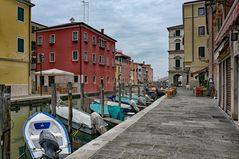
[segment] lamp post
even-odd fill
[[[41,81],[42,77],[42,64],[44,60],[44,54],[42,53],[41,52],[39,58],[40,56],[40,94],[42,97],[42,79]]]

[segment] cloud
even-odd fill
[[[136,62],[142,62],[144,61],[152,65],[154,70],[154,76],[155,78],[167,76],[168,66],[168,34],[167,27],[175,25],[182,24],[182,8],[183,0],[171,0],[167,1],[163,0],[88,0],[89,4],[89,24],[98,30],[104,28],[106,34],[117,40],[117,48],[133,58]],[[33,0],[31,1],[37,5],[33,9],[32,13],[34,22],[35,21],[49,26],[56,25],[68,22],[71,17],[74,17],[78,21],[83,21],[83,8],[82,1],[76,0],[60,0],[56,1],[40,0]]]

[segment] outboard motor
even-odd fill
[[[130,106],[132,107],[135,112],[139,112],[140,111],[136,104],[134,100],[131,99],[129,102]]]
[[[44,154],[42,158],[45,159],[59,159],[59,155],[58,154],[60,153],[61,149],[59,148],[59,144],[58,144],[55,136],[50,132],[46,130],[43,130],[40,134],[39,142],[40,146],[44,149]]]

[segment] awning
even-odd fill
[[[208,72],[208,67],[208,66],[201,69],[191,73],[192,75],[197,74],[205,73]]]
[[[239,16],[239,0],[235,0],[235,1],[232,6],[224,22],[215,39],[216,44],[219,44],[220,42],[223,38],[226,33],[235,22]]]
[[[52,69],[46,70],[35,72],[36,75],[40,75],[40,74],[44,75],[53,76],[65,76],[63,75],[70,76],[74,76],[74,73],[68,72],[63,70],[55,69],[56,68]]]

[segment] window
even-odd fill
[[[205,47],[200,47],[198,48],[199,58],[201,57],[205,57]]]
[[[78,41],[78,31],[73,31],[72,34],[72,41]]]
[[[205,14],[204,9],[204,7],[200,7],[202,8],[198,8],[198,15],[204,15]]]
[[[84,61],[87,62],[88,62],[88,52],[84,52]]]
[[[84,83],[86,83],[87,85],[88,81],[88,77],[86,76],[84,76]]]
[[[92,63],[96,63],[96,54],[94,52],[92,55]]]
[[[110,45],[108,43],[107,45],[107,51],[111,50],[110,49]]]
[[[40,76],[40,85],[43,86],[44,84],[44,76]]]
[[[202,26],[198,27],[198,35],[200,36],[205,35],[205,26]]]
[[[176,30],[176,36],[180,36],[180,30]]]
[[[107,57],[106,61],[106,65],[109,66],[109,58]]]
[[[112,59],[112,67],[115,67],[115,61],[116,60]]]
[[[53,86],[51,85],[55,83],[55,77],[53,76],[48,76],[48,81],[49,87]]]
[[[107,77],[107,83],[110,83],[110,79],[111,78]]]
[[[78,50],[74,50],[73,52],[72,50],[72,61],[78,61]]]
[[[78,81],[78,76],[74,76],[74,82],[77,83]]]
[[[17,12],[17,20],[24,22],[24,9],[20,7],[18,7]]]
[[[50,38],[49,41],[50,44],[54,44],[55,42],[55,35],[53,34],[51,34],[49,38]]]
[[[99,46],[100,48],[104,48],[105,47],[104,44],[104,39],[100,38],[99,39]]]
[[[84,41],[87,42],[88,42],[88,33],[86,32],[84,32]]]
[[[35,51],[36,49],[36,42],[32,41],[31,43],[31,47],[32,51]]]
[[[50,63],[55,62],[55,53],[54,52],[50,52],[49,57],[49,61]]]
[[[93,84],[96,84],[96,78],[97,77],[93,76]]]
[[[181,60],[177,59],[175,61],[175,67],[178,68],[180,67],[180,61]]]
[[[95,47],[96,43],[96,37],[94,36],[92,36],[92,45],[94,45]]]
[[[32,33],[34,33],[35,28],[36,27],[32,26]]]
[[[20,38],[17,38],[17,52],[20,53],[24,53],[24,39]]]
[[[175,46],[176,50],[180,50],[180,43],[176,43]]]
[[[114,54],[115,50],[115,47],[113,45],[112,47],[112,51]]]
[[[100,64],[104,65],[104,57],[100,55],[99,61],[99,65]]]
[[[37,56],[37,63],[43,63],[44,61],[44,53],[38,53]]]
[[[37,45],[42,45],[43,43],[43,37],[42,36],[38,36],[37,39]]]

